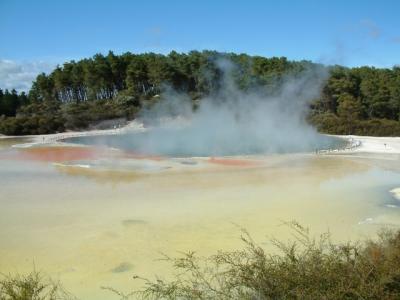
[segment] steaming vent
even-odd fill
[[[222,75],[218,91],[198,101],[198,105],[194,108],[192,99],[188,95],[166,88],[157,103],[150,108],[142,110],[139,118],[150,128],[145,132],[127,132],[121,135],[102,137],[82,137],[70,139],[67,141],[85,144],[98,144],[133,151],[140,154],[179,157],[249,155],[254,154],[277,153],[310,152],[318,149],[337,148],[342,141],[338,139],[321,135],[305,121],[310,102],[318,96],[323,82],[327,77],[326,71],[317,67],[305,70],[295,75],[279,78],[273,88],[264,86],[253,86],[245,90],[239,89],[235,77],[237,70],[235,65],[226,60],[219,60],[215,62]]]

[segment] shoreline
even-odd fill
[[[61,133],[47,134],[35,135],[13,136],[0,135],[0,139],[31,139],[31,142],[13,145],[13,147],[20,148],[26,148],[38,145],[60,143],[60,141],[68,138],[79,137],[93,136],[102,135],[114,135],[123,133],[127,131],[145,131],[146,129],[142,124],[135,121],[131,121],[125,126],[119,128],[96,130],[74,131],[63,132]]]
[[[362,153],[369,154],[400,154],[400,137],[381,137],[369,136],[347,135],[326,135],[346,140],[349,144],[344,148],[340,149],[327,149],[319,150],[317,154],[326,155],[334,154],[334,155]],[[27,143],[17,144],[12,147],[25,148],[39,145],[60,143],[61,140],[69,138],[78,137],[102,135],[112,135],[121,134],[127,131],[137,131],[139,132],[147,130],[142,124],[135,121],[132,121],[123,127],[111,129],[96,130],[74,131],[50,134],[35,135],[13,136],[0,135],[0,139],[31,139],[31,141]]]
[[[362,153],[383,154],[400,154],[400,137],[385,137],[363,136],[350,135],[342,136],[336,135],[336,137],[340,137],[359,142],[359,145],[350,152],[357,153]]]

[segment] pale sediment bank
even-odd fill
[[[10,136],[0,135],[0,139],[30,139],[30,142],[26,143],[19,144],[15,144],[14,147],[20,148],[29,147],[37,145],[49,144],[53,144],[68,138],[88,136],[107,135],[112,135],[121,134],[127,131],[138,131],[138,132],[146,130],[143,125],[143,124],[133,121],[122,127],[110,129],[96,130],[77,131],[73,131],[51,134],[36,135],[20,136]]]
[[[395,188],[391,190],[390,191],[390,192],[395,199],[399,201],[400,201],[400,186],[399,188]]]
[[[333,135],[336,137],[343,138],[349,141],[353,146],[348,149],[338,150],[337,153],[346,153],[350,152],[357,153],[386,154],[400,154],[400,137],[381,137],[365,136],[347,135],[343,136],[337,135]]]

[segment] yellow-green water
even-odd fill
[[[0,160],[1,193],[0,198],[0,270],[4,273],[28,272],[34,267],[63,282],[65,288],[81,299],[112,299],[112,295],[99,287],[110,286],[126,292],[141,285],[132,279],[133,274],[151,277],[156,274],[167,277],[172,274],[169,266],[157,260],[164,253],[174,256],[180,251],[195,250],[201,255],[213,254],[219,249],[229,250],[241,247],[239,227],[246,228],[257,242],[272,250],[267,238],[274,236],[283,240],[290,238],[290,232],[281,222],[295,220],[307,226],[316,234],[329,230],[336,241],[372,237],[381,226],[396,227],[400,224],[400,210],[388,192],[392,188],[400,185],[400,165],[396,160],[310,155],[279,155],[256,158],[264,163],[253,167],[203,165],[149,172],[93,170],[79,167],[68,167],[47,162],[12,160]]]

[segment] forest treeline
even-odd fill
[[[400,135],[400,66],[389,69],[380,69],[371,67],[348,68],[340,66],[324,66],[307,61],[290,61],[283,57],[268,58],[244,54],[222,53],[211,51],[192,51],[188,53],[178,53],[174,51],[167,55],[151,53],[139,54],[126,53],[117,55],[110,51],[107,55],[97,54],[91,58],[68,62],[61,66],[57,66],[51,73],[38,75],[28,94],[0,89],[0,133],[11,135],[41,134],[84,129],[106,120],[119,119],[133,119],[142,108],[163,99],[159,96],[167,86],[189,95],[194,105],[198,99],[216,92],[221,86],[222,73],[216,61],[224,57],[235,63],[234,78],[238,87],[243,90],[260,87],[272,92],[280,86],[288,75],[298,76],[305,70],[312,68],[323,68],[328,74],[319,99],[311,99],[308,120],[322,132],[338,134],[389,135]]]

